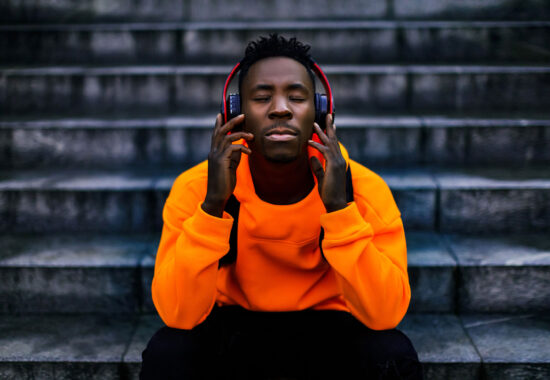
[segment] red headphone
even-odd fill
[[[311,59],[311,64],[314,72],[320,80],[324,87],[327,95],[315,93],[314,101],[315,109],[315,120],[324,131],[326,127],[326,114],[331,113],[334,120],[334,104],[330,85],[326,76],[317,63]],[[226,80],[223,91],[221,110],[224,124],[241,113],[241,99],[239,94],[233,94],[227,95],[227,91],[230,83],[239,70],[240,72],[241,61],[234,66]]]

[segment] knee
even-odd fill
[[[411,341],[405,334],[395,328],[394,330],[386,330],[381,336],[382,341],[379,342],[380,354],[384,356],[389,360],[398,360],[404,357],[414,358],[417,359],[417,353]]]
[[[167,327],[161,327],[150,339],[142,355],[144,360],[146,359],[161,360],[165,360],[174,356],[178,356],[187,345],[185,341],[190,340],[188,331],[174,329]]]
[[[163,327],[156,332],[151,338],[142,354],[142,365],[140,379],[149,379],[158,378],[158,374],[163,374],[163,378],[177,378],[178,373],[190,371],[194,360],[194,354],[197,349],[196,338],[195,333],[191,330],[180,330],[167,327]]]
[[[376,331],[372,332],[370,339],[362,341],[364,359],[370,363],[369,366],[375,366],[377,371],[381,376],[381,378],[416,379],[422,379],[422,366],[418,359],[417,353],[411,341],[405,334],[395,328],[394,330]]]

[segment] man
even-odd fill
[[[336,136],[332,115],[327,114],[325,132],[315,122],[314,81],[308,47],[295,40],[273,35],[249,44],[241,64],[239,83],[243,113],[224,123],[220,114],[216,120],[208,160],[185,172],[177,178],[165,205],[163,232],[157,255],[152,290],[155,307],[166,325],[153,336],[143,354],[142,378],[295,378],[299,379],[336,378],[422,378],[421,369],[415,350],[407,337],[395,328],[405,314],[410,300],[405,237],[399,211],[387,186],[379,176],[349,158]],[[232,195],[238,203],[238,220],[225,210]],[[224,265],[219,264],[231,248],[237,252],[235,261]],[[348,185],[353,188],[352,200],[345,195]],[[234,222],[237,226],[235,238],[230,239]],[[319,135],[320,143],[312,140],[313,133]],[[349,169],[352,182],[345,180]]]

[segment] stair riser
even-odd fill
[[[400,27],[396,25],[343,28],[291,28],[280,25],[279,30],[284,36],[296,36],[299,40],[312,45],[312,54],[318,62],[344,64],[401,62],[405,63],[460,62],[490,61],[494,63],[531,62],[547,63],[550,57],[546,42],[550,39],[550,26],[516,26],[512,25],[494,26],[457,26],[451,23],[430,27],[424,25]],[[239,28],[233,29],[215,29],[215,23],[208,30],[182,26],[171,29],[149,29],[137,26],[124,28],[106,27],[95,30],[76,26],[71,30],[55,30],[54,25],[50,29],[26,30],[4,28],[0,34],[0,61],[4,63],[25,64],[86,64],[95,63],[112,64],[177,63],[234,63],[242,59],[247,42],[269,34],[272,29]]]
[[[0,191],[0,215],[4,216],[0,231],[13,232],[50,232],[77,231],[116,232],[160,231],[162,224],[162,209],[168,190],[159,191],[137,189],[132,191],[118,191],[42,190]],[[403,219],[407,228],[422,230],[433,230],[435,226],[435,189],[394,189],[394,195],[398,206],[404,215]]]
[[[51,191],[45,190],[5,190],[0,193],[0,213],[3,217],[0,225],[1,231],[16,232],[93,231],[113,232],[160,231],[162,209],[168,190],[135,189],[122,191],[114,190],[85,191],[81,190],[60,190]],[[435,188],[409,188],[401,186],[392,190],[406,227],[413,230],[439,230],[443,232],[539,232],[546,231],[550,225],[550,196],[547,189],[511,189],[441,190],[441,198],[438,202]],[[439,214],[440,225],[436,225],[436,209]]]
[[[438,267],[415,267],[409,266],[408,269],[412,295],[411,296],[411,302],[408,311],[414,313],[432,312],[451,313],[455,312],[455,305],[456,279],[455,268],[450,266]]]
[[[479,19],[542,19],[550,17],[550,11],[544,1],[532,0],[496,0],[484,2],[470,1],[464,2],[433,0],[410,1],[406,0],[391,0],[372,2],[357,0],[343,2],[333,1],[314,2],[306,1],[297,3],[290,0],[271,0],[258,2],[249,0],[192,0],[185,2],[173,0],[140,1],[114,0],[107,2],[88,0],[80,0],[77,7],[73,2],[59,2],[52,0],[7,0],[0,7],[0,20],[8,22],[66,22],[131,21],[218,20],[222,21],[233,20],[285,20],[290,18],[313,20],[317,19],[400,18]]]
[[[481,367],[480,363],[423,363],[423,373],[424,379],[438,380],[441,379],[480,379]]]
[[[115,313],[156,313],[152,300],[151,289],[153,273],[153,262],[141,269],[136,267],[118,268],[109,267],[99,268],[53,268],[35,267],[31,268],[5,267],[0,269],[4,283],[0,285],[1,314],[26,313],[100,313],[108,314]],[[454,299],[455,290],[454,267],[410,266],[409,270],[411,278],[412,301],[408,311],[415,313],[422,312],[450,313],[455,311]]]
[[[534,379],[541,380],[550,378],[550,363],[485,363],[482,372],[483,379],[492,379],[496,380],[505,379],[509,380],[516,379]]]
[[[52,191],[30,190],[31,191],[2,192],[0,196],[1,203],[0,214],[6,216],[0,226],[3,231],[24,232],[45,232],[66,231],[135,232],[160,231],[162,224],[162,209],[167,193],[162,191],[157,192],[150,190],[116,191]]]
[[[550,17],[550,10],[544,1],[534,0],[523,1],[521,0],[493,0],[480,2],[476,1],[432,0],[422,0],[418,1],[402,0],[395,0],[393,5],[395,17],[412,19],[416,18],[425,19],[437,18],[442,19],[544,19]]]
[[[478,233],[483,232],[508,232],[512,233],[525,232],[540,232],[547,231],[550,226],[550,192],[547,188],[501,189],[474,189],[468,190],[454,189],[450,190],[442,189],[439,208],[440,232]]]
[[[458,302],[459,312],[464,313],[494,312],[509,313],[534,312],[550,312],[550,266],[530,266],[526,265],[521,267],[495,267],[491,266],[459,267],[459,281],[460,285]]]
[[[102,168],[165,165],[177,167],[205,160],[210,149],[211,129],[207,127],[201,128],[166,128],[160,126],[148,128],[122,129],[117,127],[96,129],[21,129],[13,128],[0,130],[0,139],[4,149],[0,167],[18,169],[47,167],[84,168]],[[443,165],[498,165],[507,164],[518,165],[550,163],[550,127],[499,127],[429,128],[353,127],[349,128],[338,126],[337,135],[354,160],[368,164],[400,167],[420,164]]]
[[[100,73],[87,71],[70,74],[47,74],[11,71],[5,71],[0,79],[0,112],[6,115],[29,114],[96,114],[100,112],[150,112],[166,113],[203,111],[215,113],[219,109],[222,86],[227,73],[205,75],[174,73],[171,69],[161,73],[155,72],[132,73],[125,69]],[[507,72],[451,73],[452,68],[440,73],[397,68],[393,73],[384,68],[368,73],[354,72],[350,73],[334,72],[329,74],[337,111],[384,112],[401,112],[506,111],[546,111],[550,102],[550,73],[517,71]]]
[[[141,305],[140,295],[141,291],[138,280],[138,268],[8,268],[0,269],[3,281],[0,285],[0,313],[4,314],[25,313],[47,313],[51,312],[68,313],[134,313],[139,312]]]
[[[548,147],[550,143],[550,127],[542,126],[533,126],[531,127],[487,127],[427,128],[425,142],[426,150],[424,162],[429,164],[456,165],[466,166],[471,165],[498,165],[517,164],[522,165],[542,163],[548,163],[550,159],[550,151]]]
[[[46,380],[61,379],[81,379],[83,378],[90,379],[121,380],[120,363],[103,363],[99,362],[87,363],[81,363],[77,361],[27,362],[8,362],[0,362],[0,378],[7,380],[30,379],[42,379]]]

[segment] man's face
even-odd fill
[[[254,141],[248,142],[253,154],[262,154],[268,161],[281,163],[294,161],[302,155],[307,155],[308,139],[311,138],[315,116],[313,84],[305,67],[297,61],[286,57],[273,57],[260,60],[251,66],[242,84],[241,93],[243,111],[245,115],[244,130],[254,134]]]

